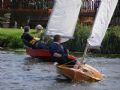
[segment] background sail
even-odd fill
[[[91,45],[89,46],[94,46],[92,47],[96,46],[100,46],[103,39],[107,30],[107,29],[112,17],[118,2],[118,0],[102,0],[101,3],[101,4],[98,11],[95,21],[93,26],[91,35],[88,40],[88,43]]]
[[[82,3],[81,0],[56,0],[56,2],[54,6],[53,11],[51,15],[50,19],[48,23],[46,35],[48,35],[52,36],[58,34],[62,36],[63,38],[64,36],[65,41],[68,40],[68,39],[73,37],[74,32],[75,28],[79,13],[80,9]]]

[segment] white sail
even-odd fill
[[[46,35],[54,36],[54,35],[58,34],[62,36],[63,38],[64,36],[65,41],[69,39],[70,38],[72,38],[74,33],[76,24],[78,17],[80,9],[82,2],[81,0],[56,0],[56,2],[54,6],[53,11],[50,18],[49,22],[48,22]]]
[[[96,46],[100,46],[102,41],[104,37],[110,22],[116,7],[118,2],[118,0],[102,0],[97,14],[95,21],[93,26],[91,35],[88,40],[88,44],[93,47]]]

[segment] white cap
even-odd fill
[[[43,29],[42,25],[38,24],[36,27],[37,30],[39,30]]]

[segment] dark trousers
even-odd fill
[[[65,65],[75,65],[76,64],[76,60],[72,60],[68,59],[68,56],[63,56],[65,57],[58,58],[54,57],[52,58],[53,62],[56,62],[60,65],[64,64]]]
[[[36,49],[48,49],[48,48],[47,44],[41,43],[41,41],[37,41],[34,46],[35,46]]]

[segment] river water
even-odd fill
[[[83,82],[76,83],[70,81],[65,78],[60,78],[60,76],[61,75],[57,74],[56,69],[54,64],[47,62],[41,62],[37,59],[34,59],[30,57],[24,53],[18,53],[6,51],[0,51],[0,90],[120,90],[120,58],[113,58],[115,59],[100,57],[89,58],[88,62],[86,62],[99,70],[104,74],[105,74],[105,79],[101,81],[93,83]]]

